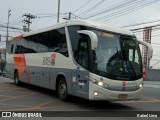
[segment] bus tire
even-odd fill
[[[58,89],[57,90],[59,99],[64,100],[62,101],[67,101],[68,99],[68,95],[67,84],[65,78],[61,78],[58,84]]]
[[[18,76],[18,71],[15,71],[14,78],[14,84],[18,86],[20,86],[19,75]]]

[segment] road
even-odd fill
[[[91,116],[89,115],[97,116],[112,117],[117,115],[122,117],[127,115],[127,113],[129,118],[129,113],[133,112],[134,114],[134,112],[137,114],[142,112],[140,111],[145,111],[148,113],[153,113],[150,111],[160,111],[160,81],[144,81],[144,90],[142,99],[138,101],[118,101],[116,102],[98,101],[95,102],[75,97],[71,97],[71,100],[68,102],[64,102],[58,99],[58,98],[55,92],[53,91],[25,84],[21,86],[16,86],[13,84],[13,80],[6,78],[0,77],[0,111],[63,111],[58,114],[56,113],[58,112],[52,113],[48,112],[49,116],[51,114],[57,116],[61,116],[61,113],[65,115],[64,111],[69,113],[70,115],[68,116],[72,116],[72,113],[75,114],[75,117],[86,116]],[[97,113],[96,115],[94,114]]]

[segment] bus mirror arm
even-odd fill
[[[77,33],[88,35],[90,37],[91,41],[91,48],[92,50],[96,50],[97,49],[98,41],[97,35],[93,32],[88,30],[81,30],[76,32],[79,32]]]
[[[152,46],[148,43],[143,41],[139,41],[138,39],[139,44],[146,46],[148,49],[148,58],[151,59],[153,54],[153,50]]]

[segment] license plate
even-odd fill
[[[127,98],[129,96],[126,94],[119,94],[118,98]]]

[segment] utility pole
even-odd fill
[[[9,25],[9,18],[11,14],[11,9],[9,7],[8,13],[7,26],[7,32],[6,43],[8,41],[8,37],[9,35],[8,31]]]
[[[58,10],[57,19],[57,23],[59,23],[59,18],[60,14],[59,16],[60,12],[60,0],[58,0]]]
[[[65,14],[69,14],[68,18],[67,19],[66,17],[62,19],[68,20],[72,19],[71,18],[72,13],[70,12]]]
[[[32,16],[29,12],[29,14],[25,14],[21,17],[25,17],[27,18],[23,20],[27,25],[28,26],[27,30],[24,31],[28,31],[29,33],[30,29],[30,24],[32,23],[31,20],[31,19],[35,19],[37,17],[33,15]]]
[[[11,9],[9,7],[8,13],[7,26],[7,31],[6,40],[6,44],[5,57],[5,63],[6,61],[6,54],[7,50],[6,52],[7,48],[7,45],[9,34],[8,30],[9,26],[9,19],[11,15]]]
[[[71,17],[71,12],[69,12],[69,18],[68,18],[70,21]]]

